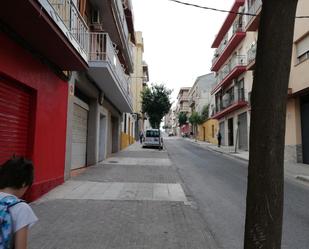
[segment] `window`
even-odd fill
[[[297,63],[303,62],[304,61],[309,58],[309,34],[302,39],[296,43],[296,49]]]
[[[240,79],[242,80],[238,80],[236,84],[237,86],[238,96],[238,100],[245,100],[245,96],[244,85],[244,79]]]
[[[146,137],[159,137],[160,135],[158,130],[147,130],[146,133]]]

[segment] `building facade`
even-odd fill
[[[205,108],[208,108],[208,115],[207,119],[203,124],[199,125],[194,129],[191,127],[193,133],[196,139],[213,143],[216,143],[216,134],[218,130],[218,120],[209,118],[211,115],[211,111],[214,105],[214,96],[210,94],[213,88],[216,83],[216,79],[214,73],[210,73],[198,77],[195,82],[191,88],[189,92],[189,105],[191,109],[191,113],[196,112],[200,115],[202,115]]]
[[[13,1],[4,2],[0,11],[0,41],[1,45],[0,80],[0,163],[2,163],[14,154],[24,156],[31,159],[35,166],[35,181],[28,195],[29,201],[37,198],[70,177],[72,170],[95,164],[103,160],[109,155],[119,150],[121,141],[121,125],[123,113],[133,113],[133,107],[129,79],[134,67],[132,48],[135,42],[131,0],[121,1],[68,0],[60,1],[48,0],[26,1]]]
[[[216,95],[216,110],[213,117],[218,119],[222,137],[223,144],[228,145],[235,146],[235,141],[240,149],[248,149],[250,117],[250,96],[253,79],[252,73],[255,67],[255,60],[257,45],[259,17],[262,7],[262,0],[246,1],[235,1],[231,10],[243,11],[247,13],[257,14],[255,15],[242,17],[237,17],[233,14],[229,14],[213,44],[214,47],[218,47],[215,54],[212,68],[217,74],[218,82],[212,93]],[[309,68],[308,60],[309,48],[309,21],[306,19],[301,19],[295,18],[295,25],[290,78],[289,84],[286,121],[285,148],[285,160],[295,162],[309,163],[309,136],[306,128],[309,124],[308,117],[308,100],[309,78],[307,72]],[[222,61],[226,61],[225,56],[232,54],[238,57],[234,62],[226,71],[224,67],[220,69]],[[299,0],[297,8],[297,16],[305,15],[305,11],[309,8],[308,2],[304,0]],[[231,30],[227,31],[228,27],[232,27],[235,25],[242,28],[233,28],[234,32],[232,36],[224,41],[224,30],[228,34]],[[230,87],[236,84],[236,88],[226,96]],[[223,43],[218,42],[223,38]]]
[[[288,97],[286,123],[285,148],[285,159],[291,161],[309,164],[309,84],[309,76],[308,72],[309,68],[309,19],[296,19],[295,24],[293,48],[290,77]],[[296,16],[306,15],[307,11],[309,8],[309,2],[305,0],[299,0],[298,3]]]
[[[125,3],[119,0],[113,1],[101,1],[99,5],[95,0],[82,0],[75,3],[70,1],[71,6],[69,10],[74,6],[76,7],[76,15],[81,17],[80,25],[83,25],[88,32],[86,37],[83,38],[88,45],[88,68],[84,71],[77,71],[73,72],[69,84],[70,91],[68,102],[68,109],[66,159],[65,176],[69,177],[72,170],[77,170],[86,166],[93,165],[103,160],[110,155],[120,150],[121,146],[121,134],[123,114],[126,112],[131,113],[133,109],[129,75],[133,70],[133,46],[135,41],[133,24],[131,18],[132,9],[127,15],[124,10],[132,8],[130,0]],[[59,5],[58,1],[53,3],[54,8],[62,19],[66,20],[67,6]],[[77,29],[81,29],[78,25]]]
[[[84,31],[73,32],[66,24],[55,16],[52,4],[48,1],[7,1],[2,4],[0,11],[0,24],[1,28],[0,37],[0,51],[1,55],[0,72],[0,163],[6,161],[14,154],[18,156],[24,156],[32,160],[35,166],[35,171],[34,183],[27,195],[27,200],[34,200],[51,189],[64,181],[64,171],[66,151],[66,141],[68,94],[69,90],[68,81],[71,75],[69,71],[82,71],[87,70],[87,48],[83,41],[78,39]],[[80,21],[79,17],[75,16],[74,21]]]
[[[189,117],[191,113],[191,110],[189,104],[189,95],[190,87],[181,87],[178,94],[177,98],[177,102],[175,110],[176,128],[175,135],[179,135],[178,136],[186,134],[187,136],[190,132],[190,129],[189,122],[186,124],[180,126],[178,121],[178,117],[181,112],[184,113],[186,113],[187,117]]]
[[[212,96],[211,91],[214,86],[216,82],[215,76],[214,73],[210,73],[197,77],[197,78],[190,90],[188,94],[189,104],[191,110],[191,114],[194,111],[199,113],[200,115],[202,112],[204,107],[208,105],[210,105]]]
[[[249,20],[244,16],[234,14],[234,12],[253,12],[252,5],[255,1],[249,1],[251,5],[243,0],[236,0],[232,7],[212,45],[213,48],[216,48],[212,64],[211,70],[216,72],[217,83],[211,92],[215,97],[215,109],[212,118],[217,119],[219,123],[219,127],[222,138],[222,145],[231,146],[244,150],[248,150],[249,140],[250,106],[250,94],[253,80],[252,65],[248,66],[250,62],[250,58],[246,55],[256,46],[257,36],[256,27],[253,27],[251,16]],[[258,8],[253,11],[257,12]]]

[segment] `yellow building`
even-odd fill
[[[147,64],[143,61],[144,43],[143,41],[142,32],[138,31],[135,34],[135,46],[133,47],[134,63],[134,71],[131,75],[131,83],[130,85],[132,97],[133,113],[127,113],[123,115],[122,127],[121,140],[121,150],[138,140],[140,132],[143,131],[144,123],[143,116],[141,110],[141,93],[144,87],[147,83],[149,78],[148,72],[148,68]]]
[[[205,141],[210,143],[217,144],[217,140],[216,136],[218,129],[218,120],[213,119],[209,119],[201,125],[198,126],[198,130],[197,139],[201,141]]]

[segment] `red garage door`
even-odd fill
[[[8,159],[14,154],[18,156],[24,156],[29,157],[30,153],[29,139],[31,95],[29,91],[18,85],[14,82],[7,81],[0,77],[0,164],[4,162]]]

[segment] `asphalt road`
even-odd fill
[[[245,205],[247,178],[247,163],[200,147],[187,140],[174,138],[169,139],[165,138],[165,145],[174,164],[176,165],[189,193],[196,204],[208,227],[221,248],[232,249],[238,249],[243,248],[245,213]],[[285,178],[285,195],[284,218],[283,236],[282,249],[309,249],[309,186],[291,178]]]

